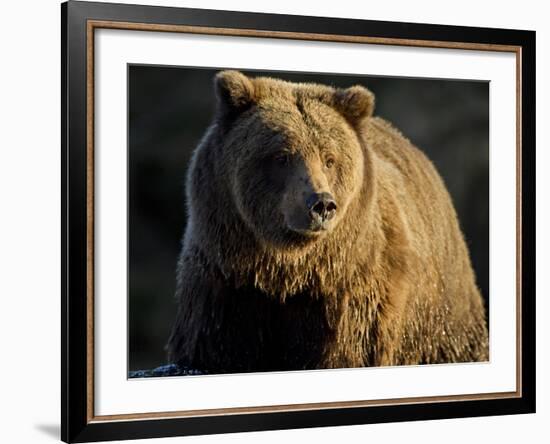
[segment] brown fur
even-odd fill
[[[488,338],[484,309],[453,205],[444,184],[430,161],[389,123],[373,116],[374,96],[360,85],[340,91],[323,85],[294,84],[268,78],[250,79],[237,72],[227,71],[217,75],[218,113],[192,158],[187,184],[188,222],[178,266],[177,285],[178,312],[168,346],[170,360],[213,373],[477,361],[488,360]],[[328,191],[335,197],[338,207],[334,221],[320,234],[308,232],[302,206],[303,196],[310,192]],[[335,163],[329,167],[328,155]]]

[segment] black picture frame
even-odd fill
[[[61,5],[62,139],[61,179],[62,197],[62,312],[61,439],[66,442],[82,442],[299,428],[528,413],[535,411],[535,32],[528,31],[296,16],[70,1]],[[119,420],[113,421],[96,420],[90,413],[89,378],[93,368],[88,358],[90,338],[93,333],[88,296],[90,285],[89,219],[90,215],[87,147],[90,141],[87,81],[89,74],[87,39],[91,20],[116,22],[216,28],[336,36],[369,37],[375,39],[398,39],[411,41],[438,42],[443,48],[454,44],[507,45],[518,47],[521,61],[518,73],[521,79],[519,118],[521,122],[520,153],[521,255],[520,259],[521,279],[519,290],[522,294],[520,312],[520,373],[521,393],[517,396],[494,399],[454,400],[430,402],[330,408],[289,411],[254,412],[223,415]]]

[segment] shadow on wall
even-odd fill
[[[185,225],[184,179],[190,156],[211,120],[215,104],[213,78],[218,69],[142,66],[131,66],[129,72],[129,370],[156,367],[166,361],[164,349],[175,314],[174,292],[176,262]],[[360,76],[249,71],[242,71],[251,76],[268,75],[296,82],[317,82],[342,88],[361,83],[376,94],[375,114],[389,120],[432,160],[442,176],[453,199],[470,252],[478,283],[488,308],[489,292],[489,88],[488,82],[397,78]]]

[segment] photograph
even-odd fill
[[[127,64],[128,150],[128,376],[132,378],[489,362],[489,81],[400,77],[139,64]]]
[[[468,0],[448,6],[435,0],[382,2],[276,0],[34,0],[4,3],[2,27],[2,148],[0,152],[2,295],[1,443],[14,444],[150,442],[156,444],[400,444],[539,443],[550,435],[550,345],[550,229],[550,123],[550,26],[544,1],[526,0],[513,6]]]
[[[522,27],[480,27],[468,20],[425,22],[327,16],[70,1],[61,6],[61,200],[61,341],[61,439],[68,443],[374,424],[534,413],[536,409],[535,192],[535,32]]]

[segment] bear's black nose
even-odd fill
[[[321,219],[321,221],[329,220],[333,218],[337,208],[337,206],[333,198],[329,193],[324,192],[322,193],[315,193],[309,196],[306,200],[306,204],[310,212],[310,215],[315,219]]]

